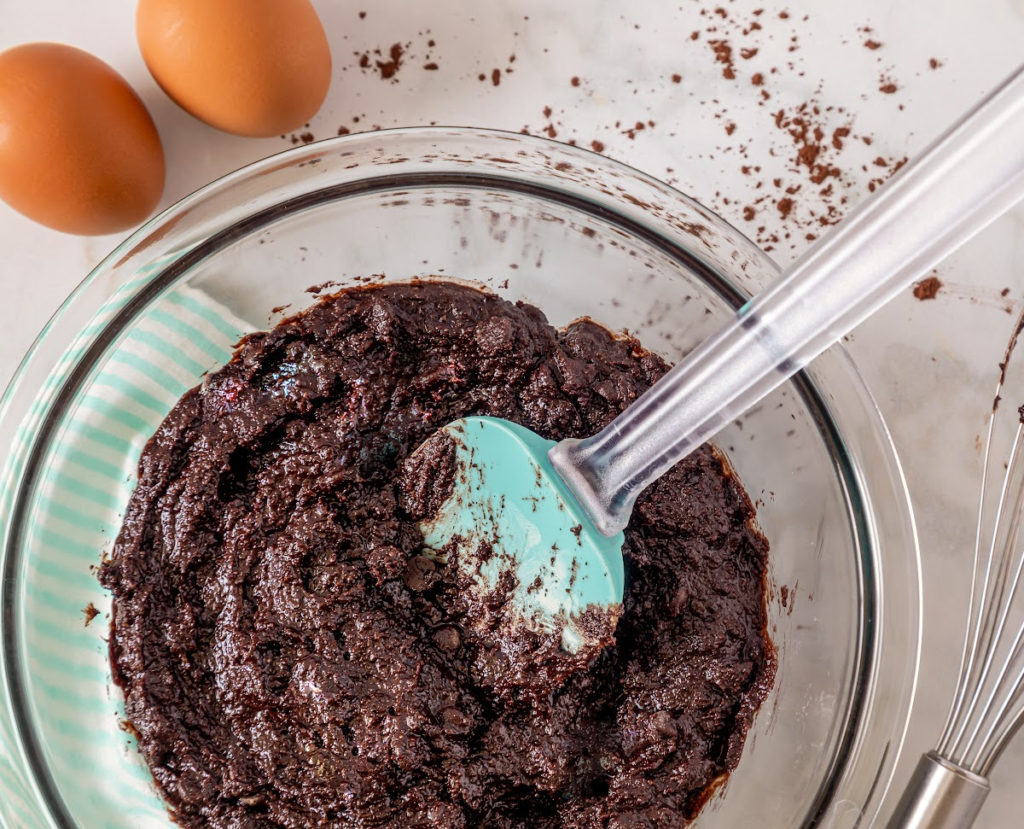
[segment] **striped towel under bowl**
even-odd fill
[[[107,651],[109,597],[96,580],[95,569],[114,541],[134,483],[138,458],[147,440],[183,393],[199,383],[205,373],[226,363],[241,335],[258,327],[235,316],[200,290],[180,285],[149,305],[68,408],[45,462],[26,525],[15,607],[6,611],[4,621],[17,635],[22,690],[21,728],[11,699],[4,693],[0,710],[0,825],[19,829],[54,825],[38,777],[30,771],[25,740],[18,737],[28,731],[52,785],[76,822],[91,829],[108,826],[169,826],[169,817],[130,735],[122,727],[122,695],[112,681]],[[39,416],[82,352],[82,345],[123,307],[136,283],[129,283],[111,298],[50,376],[19,433],[17,443],[23,448],[39,426]],[[5,490],[21,476],[24,453],[15,445],[4,473]],[[87,625],[95,609],[101,616]]]

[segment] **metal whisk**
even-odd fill
[[[1024,719],[1024,421],[1024,378],[1024,366],[1017,366],[1011,359],[1024,325],[1022,313],[1006,351],[987,432],[967,630],[961,660],[960,677],[943,733],[935,749],[922,756],[889,824],[890,829],[960,829],[971,826],[989,791],[988,775],[1000,753]]]

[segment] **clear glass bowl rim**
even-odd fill
[[[730,239],[741,254],[775,276],[780,270],[752,241],[700,203],[652,177],[598,154],[543,138],[480,128],[414,127],[343,136],[284,151],[244,167],[209,184],[167,208],[133,233],[91,271],[49,320],[18,367],[0,402],[0,445],[7,446],[0,509],[0,647],[0,703],[21,729],[16,738],[40,799],[58,825],[74,825],[44,767],[26,721],[18,713],[17,616],[13,600],[20,555],[12,521],[13,507],[25,486],[24,477],[10,475],[29,455],[30,446],[15,447],[14,437],[23,420],[28,417],[45,380],[60,368],[61,355],[113,289],[103,286],[104,278],[134,258],[139,249],[158,244],[182,256],[180,233],[187,225],[190,211],[223,194],[252,183],[266,173],[320,163],[334,151],[374,148],[416,140],[426,146],[448,146],[460,164],[479,167],[499,154],[542,157],[552,169],[560,163],[583,165],[627,182],[618,194],[581,186],[575,196],[590,201],[595,211],[615,216],[676,248],[687,248],[688,224],[671,216],[694,217]],[[853,501],[865,503],[858,493],[870,495],[870,508],[855,515],[865,568],[878,573],[875,595],[860,594],[867,632],[861,681],[851,713],[854,727],[844,735],[844,751],[822,788],[816,809],[804,822],[837,821],[842,825],[870,824],[881,807],[902,746],[916,687],[921,633],[920,556],[911,503],[896,451],[877,406],[846,351],[838,344],[821,356],[798,380],[804,394],[811,393],[830,417],[823,427]],[[503,159],[485,177],[488,184],[543,195],[549,184],[523,176]],[[650,203],[626,195],[630,187],[658,195],[670,218],[644,215]],[[751,293],[731,280],[729,273],[716,274],[739,306]],[[401,160],[388,162],[375,177],[403,184]],[[267,194],[261,213],[281,208],[275,191]],[[239,222],[225,220],[215,234],[227,236]],[[298,210],[305,201],[301,188],[292,200]],[[831,403],[826,403],[817,389],[827,387]],[[444,164],[434,168],[441,183]],[[153,281],[171,269],[155,271]],[[895,627],[899,638],[884,635]],[[134,289],[142,293],[149,279]],[[418,185],[431,182],[422,174]],[[470,178],[464,165],[458,173]]]

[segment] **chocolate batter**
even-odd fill
[[[182,398],[146,447],[122,530],[100,577],[114,595],[110,648],[115,678],[124,689],[128,722],[175,819],[184,826],[537,827],[678,826],[690,819],[739,758],[747,727],[774,680],[774,655],[765,633],[764,589],[767,543],[751,525],[754,509],[712,449],[699,450],[642,495],[626,533],[627,589],[615,642],[590,663],[554,678],[546,693],[520,694],[503,685],[505,655],[471,629],[454,592],[454,568],[424,557],[417,521],[445,486],[427,486],[403,462],[437,428],[458,417],[481,413],[509,418],[551,438],[596,432],[667,369],[660,358],[586,320],[556,332],[538,309],[451,284],[433,282],[346,290],[267,332],[246,337],[232,362]]]

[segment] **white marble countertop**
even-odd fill
[[[316,0],[331,42],[336,70],[328,101],[307,130],[317,140],[348,130],[436,123],[522,129],[584,144],[600,141],[606,154],[670,181],[774,249],[771,254],[784,263],[805,246],[812,214],[847,211],[887,169],[877,165],[914,153],[1014,68],[1024,55],[1024,0],[870,0],[841,4],[826,0],[707,0],[562,1],[531,0],[470,4],[452,0],[424,3],[383,0],[362,4]],[[1024,296],[1024,210],[1019,209],[981,234],[937,271],[943,286],[934,301],[918,302],[908,291],[854,333],[848,345],[886,417],[905,467],[919,525],[924,566],[925,620],[920,689],[896,783],[900,786],[942,725],[958,665],[961,631],[965,612],[980,454],[976,441],[989,410],[999,359]],[[25,41],[52,40],[75,44],[107,60],[135,86],[151,110],[163,138],[169,169],[163,207],[215,177],[291,145],[291,137],[255,140],[219,134],[183,113],[162,94],[145,70],[135,44],[132,0],[84,3],[65,0],[0,3],[0,49]],[[77,238],[37,226],[0,203],[0,294],[0,382],[6,383],[34,336],[78,281],[116,244],[118,237]],[[1019,827],[1024,737],[1009,747],[992,775],[993,789],[978,826]],[[833,195],[823,196],[795,160],[800,141],[783,129],[809,97],[819,106],[801,114],[825,130],[823,154],[816,160],[838,168]],[[392,82],[358,65],[360,54],[402,43],[405,61]],[[727,40],[733,48],[734,71],[716,60],[711,40]],[[777,205],[787,187],[800,185],[790,215]],[[852,125],[840,151],[830,143],[833,129]]]

